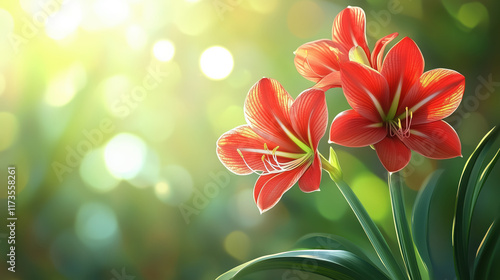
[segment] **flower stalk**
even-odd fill
[[[321,155],[322,168],[328,172],[331,178],[335,183],[353,211],[361,225],[370,242],[374,248],[379,258],[392,279],[408,279],[407,275],[405,276],[393,255],[385,239],[379,229],[369,215],[366,210],[350,187],[342,180],[341,173],[339,174],[339,170]]]

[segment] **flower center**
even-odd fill
[[[357,62],[361,64],[363,64],[369,67],[371,67],[371,63],[370,63],[368,58],[364,50],[359,46],[353,46],[349,51],[349,60],[352,61]]]
[[[412,119],[412,115],[413,117],[412,111],[408,111],[408,107],[406,107],[406,112],[404,118],[404,124],[402,124],[401,119],[402,118],[398,118],[390,120],[386,122],[386,125],[388,132],[391,137],[396,136],[399,138],[407,138],[411,135],[410,130]]]
[[[277,146],[271,150],[268,147],[266,143],[264,143],[264,149],[237,149],[245,164],[251,171],[259,175],[264,175],[278,173],[291,170],[303,165],[310,161],[311,156],[314,153],[303,153],[301,154],[278,151],[279,146]],[[262,154],[261,159],[264,169],[260,173],[252,168],[247,162],[242,152],[252,152]]]

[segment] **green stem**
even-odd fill
[[[393,213],[393,217],[397,235],[399,246],[404,262],[407,274],[409,275],[410,279],[422,279],[418,266],[416,253],[413,246],[414,242],[411,233],[406,216],[406,212],[404,203],[402,179],[398,173],[389,173],[388,180]]]
[[[383,265],[385,266],[392,279],[408,279],[403,273],[382,234],[357,197],[350,187],[340,178],[339,178],[337,170],[321,155],[323,169],[326,170],[341,192],[350,206],[356,216]]]

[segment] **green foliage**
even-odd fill
[[[244,279],[243,277],[255,272],[276,269],[285,269],[283,278],[293,275],[298,272],[305,272],[312,273],[339,280],[381,280],[389,278],[377,268],[368,262],[352,253],[342,250],[300,250],[281,253],[258,258],[239,266],[231,270],[220,276],[217,280]]]
[[[471,274],[468,257],[469,253],[469,239],[473,213],[478,196],[499,155],[498,151],[488,163],[487,156],[498,135],[499,129],[496,127],[489,131],[469,158],[463,171],[460,181],[457,193],[457,197],[453,227],[453,243],[455,266],[458,279],[471,279]]]

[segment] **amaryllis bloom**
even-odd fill
[[[358,7],[348,7],[340,12],[334,20],[332,31],[332,40],[323,39],[307,43],[299,47],[295,52],[295,65],[299,73],[307,79],[317,83],[314,87],[326,90],[330,88],[341,86],[340,72],[340,66],[343,62],[350,61],[356,61],[361,62],[377,70],[381,67],[384,50],[386,45],[395,38],[398,34],[394,33],[381,38],[376,44],[371,55],[367,43],[365,31],[366,29],[366,19],[364,11]]]
[[[353,109],[345,111],[336,116],[331,126],[330,141],[344,146],[357,147],[373,145],[380,160],[385,168],[391,172],[399,171],[409,163],[412,149],[427,158],[440,159],[452,158],[461,155],[461,143],[454,129],[442,119],[448,116],[455,111],[462,99],[464,90],[465,79],[461,74],[455,71],[446,69],[434,69],[423,73],[424,65],[424,60],[420,51],[416,44],[409,38],[404,38],[389,51],[379,72],[371,67],[355,62],[347,62],[342,65],[341,73],[344,93],[348,102]]]
[[[309,89],[301,93],[295,101],[276,80],[263,78],[252,87],[247,96],[244,110],[247,124],[235,128],[223,134],[217,142],[217,153],[220,160],[229,170],[239,175],[244,175],[255,173],[260,175],[254,187],[254,199],[261,213],[270,209],[278,202],[284,193],[288,190],[298,181],[299,187],[303,192],[310,192],[319,190],[322,169],[320,156],[317,151],[318,143],[326,131],[328,123],[328,116],[324,92],[316,89]]]

